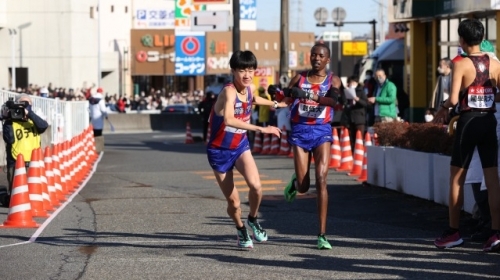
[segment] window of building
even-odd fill
[[[114,11],[114,7],[115,6],[111,5],[111,10],[112,14]]]
[[[125,13],[128,13],[128,6],[125,6]]]
[[[94,7],[90,7],[90,11],[89,14],[90,18],[92,18],[93,20],[94,16]]]

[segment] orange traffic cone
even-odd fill
[[[360,132],[359,129],[356,133],[355,147],[354,154],[354,158],[352,171],[347,175],[351,176],[360,176],[362,171],[364,154],[364,147],[361,130]]]
[[[52,156],[51,147],[47,146],[45,149],[44,154],[45,176],[47,179],[47,187],[50,200],[52,206],[56,207],[60,205],[58,198],[57,200],[57,195],[55,186],[54,181],[53,167],[52,160]]]
[[[341,156],[341,151],[338,134],[336,128],[334,128],[333,131],[333,141],[331,145],[331,157],[330,159],[329,168],[337,168],[340,166]]]
[[[260,153],[262,149],[262,135],[260,131],[256,131],[253,146],[252,153]]]
[[[54,211],[54,209],[51,202],[48,189],[48,183],[47,178],[45,174],[46,174],[44,159],[41,148],[37,148],[39,149],[36,149],[39,154],[38,158],[41,170],[40,175],[41,182],[42,186],[42,191],[43,209],[47,211]]]
[[[186,135],[185,144],[193,144],[194,142],[194,141],[192,137],[191,131],[190,124],[188,121],[186,124]]]
[[[60,160],[59,158],[60,150],[60,146],[59,144],[55,144],[53,148],[54,148],[52,156],[53,163],[54,185],[56,189],[56,191],[57,197],[60,202],[66,201],[65,193],[64,192],[62,180],[65,179],[62,175],[61,170]]]
[[[29,166],[28,173],[28,184],[29,194],[31,205],[31,209],[33,217],[48,217],[48,214],[44,208],[42,195],[43,193],[42,189],[41,172],[41,165],[40,165],[38,149],[33,149],[31,159]]]
[[[272,134],[271,135],[271,139],[272,139],[271,143],[271,147],[269,153],[267,154],[272,155],[277,155],[279,153],[280,147],[279,139],[276,135]]]
[[[287,137],[287,133],[286,126],[283,126],[282,131],[281,142],[280,149],[278,155],[288,155],[289,153],[290,148],[288,142]]]
[[[362,182],[367,181],[367,148],[368,146],[372,146],[372,143],[371,138],[369,133],[368,132],[365,134],[365,138],[364,153],[363,164],[361,174],[357,180],[358,181]]]
[[[12,228],[29,228],[40,227],[33,219],[31,208],[28,185],[27,184],[27,178],[25,164],[22,154],[18,154],[16,162],[13,180],[12,190],[10,202],[8,215],[6,220],[2,226]]]
[[[261,155],[265,155],[269,154],[270,150],[271,135],[269,134],[265,135],[263,135],[263,147],[260,153]]]
[[[351,171],[353,166],[353,161],[351,147],[349,135],[347,128],[344,128],[341,133],[341,162],[340,167],[335,170],[340,171]]]

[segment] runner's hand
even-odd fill
[[[291,96],[294,98],[304,98],[308,99],[309,98],[309,94],[301,89],[297,87],[293,87],[291,90]]]
[[[441,124],[449,122],[448,121],[449,113],[449,109],[444,108],[440,108],[435,115],[433,121],[433,123]]]
[[[281,137],[281,130],[279,128],[272,126],[262,127],[262,133],[267,134],[273,134],[279,138]]]

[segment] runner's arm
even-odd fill
[[[236,100],[237,96],[236,90],[232,87],[227,87],[222,90],[219,96],[217,102],[222,102],[223,106],[222,115],[224,119],[224,124],[231,127],[253,131],[257,131],[264,132],[262,127],[256,126],[238,119],[234,117],[234,101]]]

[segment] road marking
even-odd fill
[[[94,164],[91,171],[87,177],[82,183],[80,187],[69,197],[67,201],[60,206],[55,212],[50,215],[48,219],[44,221],[44,222],[35,232],[28,241],[6,245],[0,246],[0,248],[8,247],[13,246],[34,243],[39,236],[40,236],[43,231],[58,214],[63,210],[86,185],[96,170],[97,166],[100,161],[102,157],[104,152],[101,152],[98,158]]]
[[[181,138],[187,136],[184,134],[178,134],[168,135],[163,134],[159,135],[153,135],[152,138]]]
[[[274,187],[262,187],[262,189],[261,187],[262,191],[269,191],[278,190]],[[247,187],[243,187],[245,188],[237,188],[238,191],[243,192],[249,192],[249,188]]]

